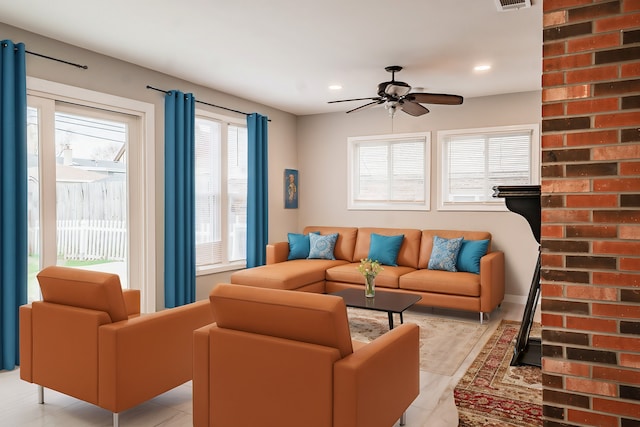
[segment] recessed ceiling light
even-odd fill
[[[329,88],[331,90],[338,90],[342,89],[342,86],[338,84],[332,84],[334,85],[330,85]]]
[[[482,65],[478,65],[474,67],[474,70],[477,71],[486,71],[491,69],[491,66],[489,65],[484,64]]]

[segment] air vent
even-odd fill
[[[518,9],[531,7],[531,0],[495,0],[498,11],[502,12],[503,11],[517,10]]]

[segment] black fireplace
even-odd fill
[[[529,336],[540,292],[540,279],[541,257],[539,244],[537,260],[520,328],[515,345],[511,366],[522,365],[528,365],[541,367],[541,340],[537,338],[530,338]],[[507,208],[511,211],[521,215],[528,221],[535,239],[540,245],[541,225],[541,185],[521,185],[519,186],[497,186],[493,187],[494,192],[493,197],[504,198]]]

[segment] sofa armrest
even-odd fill
[[[493,251],[483,256],[480,261],[480,281],[481,291],[480,312],[491,312],[503,301],[505,293],[505,274],[504,253],[501,251]]]
[[[192,395],[193,421],[193,425],[197,427],[202,426],[209,426],[210,385],[210,340],[209,338],[211,329],[215,327],[215,324],[210,324],[195,330],[193,340],[193,381],[192,386],[193,390]]]
[[[114,412],[120,412],[158,395],[192,379],[193,357],[193,330],[214,322],[209,300],[202,300],[197,302],[137,317],[103,326],[99,328],[100,351],[99,356],[99,406]]]
[[[278,242],[271,244],[266,245],[266,264],[273,264],[281,262],[287,261],[289,254],[289,246],[288,242]]]
[[[32,325],[32,313],[31,304],[19,306],[19,340],[20,362],[20,378],[29,382],[33,382],[33,353],[32,334],[33,336]]]
[[[140,314],[140,290],[134,289],[123,289],[123,294],[127,316],[130,317],[135,316]]]
[[[393,425],[419,394],[419,326],[408,323],[399,326],[357,350],[350,355],[336,362],[334,369],[334,427],[350,427],[378,425]]]

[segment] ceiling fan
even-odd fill
[[[463,97],[458,95],[429,93],[415,92],[410,94],[411,86],[404,82],[395,80],[395,73],[402,70],[402,66],[389,66],[384,69],[391,73],[392,77],[391,81],[383,82],[378,85],[378,97],[372,97],[349,99],[333,101],[328,102],[333,103],[370,100],[371,102],[345,112],[349,113],[380,104],[384,104],[392,118],[398,108],[411,116],[420,116],[429,112],[429,110],[421,104],[459,105],[463,103]]]

